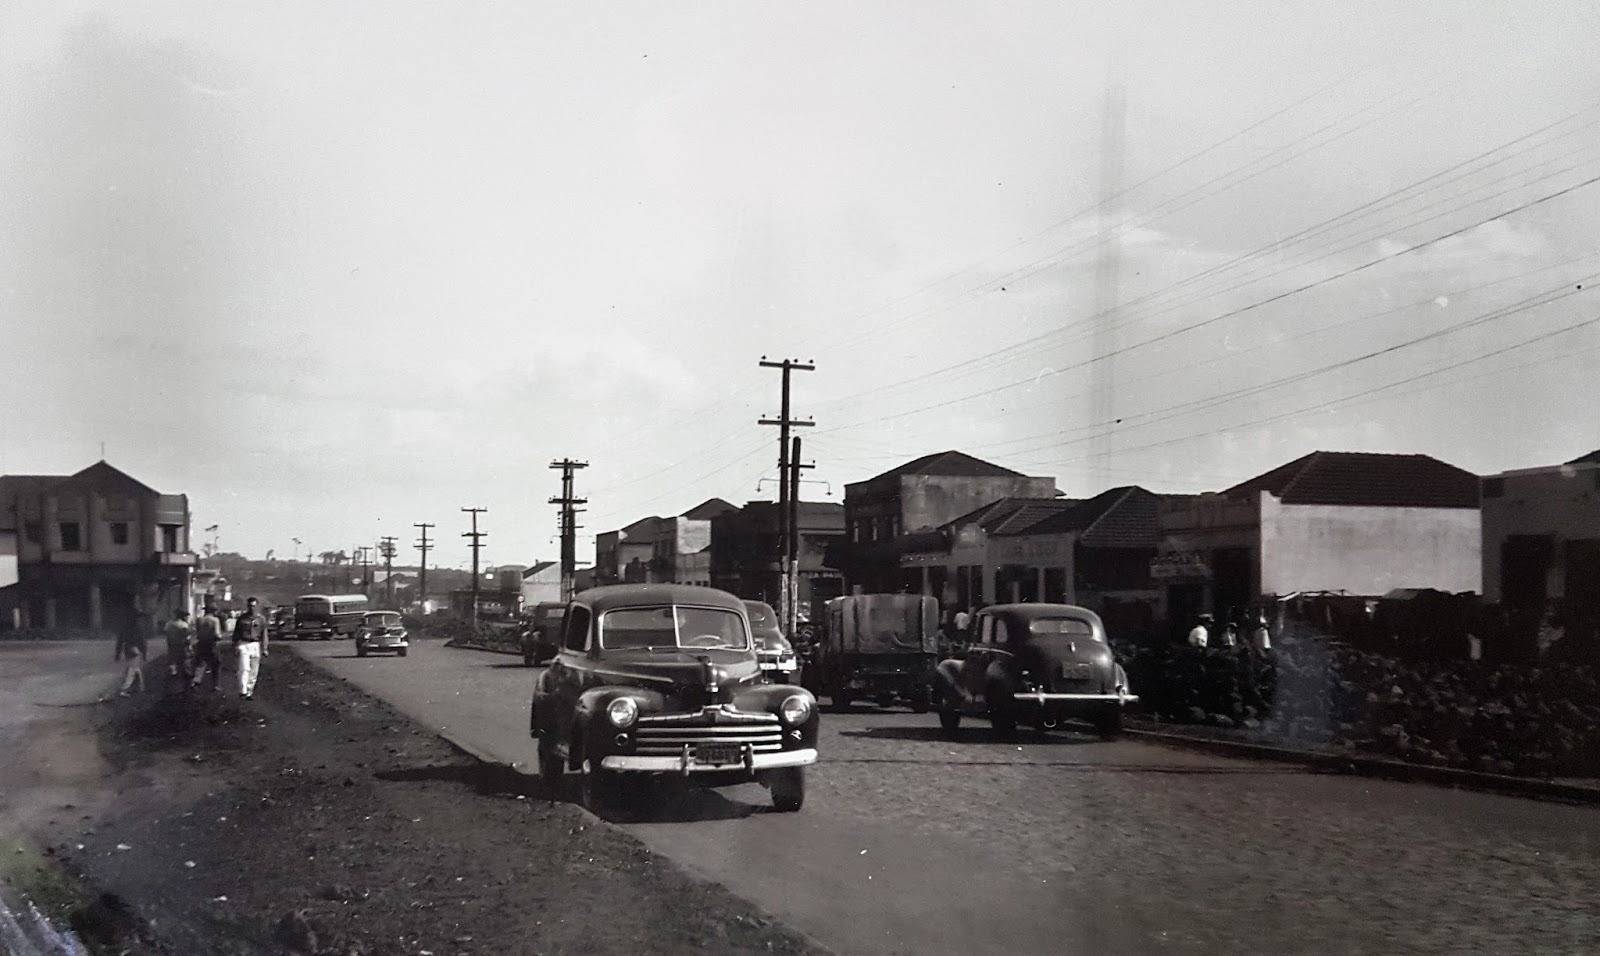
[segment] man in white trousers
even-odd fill
[[[247,600],[246,610],[234,621],[233,642],[236,651],[240,697],[251,700],[259,671],[261,657],[267,653],[268,638],[265,618],[258,612],[258,601],[254,596]]]

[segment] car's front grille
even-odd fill
[[[776,716],[768,714],[753,714],[709,706],[697,713],[646,717],[640,719],[635,729],[635,752],[640,755],[678,756],[685,746],[693,746],[706,743],[751,744],[756,753],[780,751],[782,747],[782,727]]]

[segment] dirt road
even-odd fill
[[[1590,889],[1600,877],[1600,817],[1591,809],[1310,772],[1295,767],[1230,761],[1129,741],[1107,744],[1074,735],[1031,736],[1012,744],[992,742],[980,725],[952,742],[936,731],[933,717],[864,709],[855,715],[825,715],[821,763],[812,771],[807,805],[798,815],[768,813],[766,792],[752,786],[684,802],[664,820],[626,828],[652,848],[717,880],[840,952],[886,954],[1117,952],[1594,952],[1600,944],[1600,916],[1590,904]],[[356,659],[347,644],[296,645],[296,650],[416,719],[491,758],[531,768],[535,759],[525,717],[533,673],[513,658],[419,642],[408,658]]]

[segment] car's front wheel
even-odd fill
[[[780,812],[795,812],[802,808],[805,796],[805,784],[804,767],[791,767],[770,771],[766,782],[771,792],[774,808]]]
[[[408,648],[402,647],[397,650],[398,656],[403,657],[407,656]]]
[[[358,645],[356,649],[357,657],[364,658],[368,656],[368,652],[366,646]]]

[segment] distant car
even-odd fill
[[[1121,733],[1124,706],[1139,699],[1129,689],[1126,673],[1113,656],[1101,618],[1091,610],[1071,605],[1027,603],[990,606],[978,612],[972,627],[978,639],[966,648],[961,658],[942,661],[936,669],[935,689],[940,723],[945,730],[955,732],[963,716],[986,717],[997,734],[1010,735],[1020,722],[1048,731],[1066,720],[1087,720],[1102,738],[1112,739]]]
[[[374,652],[391,652],[402,657],[407,656],[408,636],[400,613],[392,611],[365,612],[355,634],[355,646],[358,657],[365,657]]]
[[[268,614],[268,635],[270,639],[277,640],[292,636],[294,631],[294,607],[273,607]]]
[[[776,613],[770,605],[763,602],[746,600],[744,604],[749,615],[753,635],[756,641],[759,665],[767,679],[775,683],[801,685],[799,663],[794,649],[779,627]]]
[[[818,710],[813,694],[799,687],[763,681],[745,604],[732,594],[712,588],[666,584],[627,584],[599,587],[579,593],[566,609],[559,652],[535,682],[530,711],[530,734],[538,740],[539,775],[553,788],[569,769],[581,772],[584,801],[593,809],[620,808],[627,797],[645,794],[649,785],[676,782],[713,787],[756,781],[770,789],[774,806],[781,811],[800,810],[804,799],[804,768],[817,760]]]

